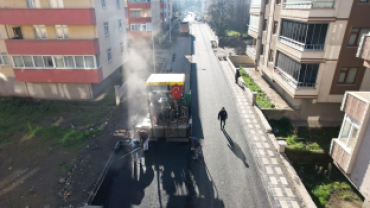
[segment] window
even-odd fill
[[[41,56],[33,56],[34,63],[36,68],[44,68],[45,66],[44,67],[43,57]]]
[[[123,43],[120,43],[120,46],[121,54],[123,54],[124,48]]]
[[[64,8],[63,0],[50,0],[50,4],[51,8]]]
[[[29,8],[41,8],[40,0],[26,0],[27,6]]]
[[[69,37],[69,33],[68,26],[66,25],[55,25],[56,33],[58,39],[68,39]]]
[[[13,56],[13,63],[15,67],[19,68],[23,68],[24,66],[23,61],[21,56]]]
[[[94,56],[84,56],[84,68],[90,69],[92,68],[96,68],[95,65],[95,61]]]
[[[261,48],[260,55],[263,56],[264,52],[264,46],[265,45],[261,44]]]
[[[72,56],[64,56],[65,68],[75,68],[74,59],[74,57]]]
[[[358,46],[361,39],[363,35],[365,35],[370,32],[370,29],[368,28],[352,28],[350,37],[348,45],[351,46]]]
[[[274,21],[273,32],[274,36],[277,32],[278,26],[278,22],[276,21]]]
[[[308,64],[304,63],[300,63],[294,60],[288,56],[278,51],[276,59],[276,68],[279,69],[278,74],[280,74],[288,83],[293,85],[293,87],[315,87],[317,77],[319,69],[319,64],[317,63]]]
[[[265,19],[263,21],[263,31],[267,31],[268,21],[269,20]]]
[[[107,52],[108,62],[111,62],[112,60],[111,53],[111,49],[107,49]]]
[[[101,0],[101,4],[103,9],[107,8],[106,7],[106,1],[105,0]]]
[[[140,17],[140,10],[130,10],[129,15],[129,16],[133,18],[138,17]]]
[[[308,50],[323,50],[324,48],[326,37],[328,26],[328,24],[310,24],[306,23],[287,20],[283,20],[282,22],[280,34],[279,41],[301,51]]]
[[[45,39],[47,38],[47,34],[45,25],[33,25],[34,35],[35,33],[35,38],[40,39]]]
[[[340,134],[338,139],[344,146],[348,148],[352,151],[357,141],[357,139],[359,128],[352,119],[348,116],[346,116],[343,122]]]
[[[100,68],[101,66],[100,54],[99,54],[95,56],[97,57],[96,58],[97,68]]]
[[[281,4],[281,0],[276,0],[276,4],[280,5]]]
[[[352,84],[356,81],[355,80],[357,73],[357,68],[342,68],[340,72],[338,80],[338,84]]]
[[[259,16],[255,15],[250,15],[249,25],[249,29],[253,31],[258,32]]]
[[[24,64],[26,68],[33,68],[34,67],[33,63],[32,56],[23,56],[23,58]]]
[[[120,0],[116,0],[116,7],[119,8],[120,8]]]
[[[360,3],[369,3],[370,1],[368,0],[360,0]]]
[[[75,56],[76,66],[76,68],[84,68],[84,63],[83,56]]]
[[[274,60],[274,50],[270,49],[269,53],[269,57],[268,61],[271,62],[275,61]]]
[[[147,31],[147,23],[138,23],[136,24],[131,24],[131,31]]]
[[[120,18],[118,21],[118,30],[121,31],[122,31],[122,23]]]
[[[6,53],[0,53],[0,65],[10,65],[8,57],[8,54]]]
[[[109,27],[108,22],[105,22],[104,25],[105,36],[109,36]]]
[[[43,57],[45,68],[54,68],[54,66],[52,56],[43,56]]]

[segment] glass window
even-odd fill
[[[64,38],[63,28],[62,25],[55,25],[57,38],[61,39]]]
[[[84,62],[85,68],[96,68],[95,65],[95,63],[94,56],[84,56]]]
[[[26,0],[27,2],[27,7],[30,8],[41,8],[40,0]]]
[[[129,16],[133,18],[140,17],[140,10],[132,10],[129,12]]]
[[[368,28],[352,28],[351,33],[348,44],[350,46],[355,46],[359,45],[359,43],[361,40],[362,36],[368,33],[369,33],[370,29]]]
[[[357,73],[357,68],[350,68],[349,73],[348,71],[348,76],[346,82],[347,84],[351,84],[355,82],[355,78]]]
[[[84,68],[84,63],[83,56],[75,56],[76,66],[76,68]]]
[[[338,82],[341,83],[343,83],[345,79],[346,73],[345,72],[341,72],[339,76]]]
[[[10,63],[9,64],[8,54],[6,53],[1,53],[0,56],[0,61],[1,63],[0,64],[3,65],[9,65]]]
[[[44,68],[44,64],[42,56],[33,56],[34,64],[35,62],[35,67],[42,68]]]
[[[74,57],[72,56],[64,56],[65,66],[65,68],[75,68],[74,63]]]
[[[106,1],[105,0],[101,0],[101,2],[102,8],[106,8]]]
[[[45,67],[46,68],[54,68],[52,56],[43,56]]]
[[[96,55],[97,68],[100,68],[101,66],[100,54]]]
[[[50,4],[51,8],[64,8],[64,5],[63,0],[50,0]]]
[[[64,68],[65,66],[64,65],[64,61],[63,56],[54,56],[55,64],[56,64],[56,68]]]
[[[363,36],[369,33],[370,29],[366,28],[364,28],[360,30],[359,37],[357,41],[357,44],[358,46]]]
[[[120,8],[120,0],[116,0],[116,7],[119,8]]]
[[[112,61],[111,53],[111,49],[107,49],[107,52],[108,62]]]
[[[355,45],[356,40],[357,36],[357,34],[351,34],[350,37],[348,45]]]
[[[35,38],[47,38],[47,33],[45,25],[33,25],[34,35],[35,33]]]
[[[64,38],[69,38],[69,32],[68,25],[63,25]]]
[[[21,56],[13,56],[13,58],[14,66],[19,68],[23,68],[24,66],[23,61]]]
[[[351,135],[348,142],[348,147],[351,149],[353,149],[354,145],[355,146],[357,139],[358,132],[358,128],[357,128],[353,126],[352,130]]]
[[[24,60],[25,67],[31,68],[34,67],[33,64],[32,57],[30,56],[23,56],[23,60]]]
[[[109,36],[109,27],[108,22],[105,22],[104,25],[105,36]]]
[[[344,143],[346,143],[346,141],[350,133],[351,126],[351,122],[350,121],[346,119],[344,122],[342,129],[342,132],[339,138],[339,140],[343,142]]]

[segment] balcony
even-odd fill
[[[299,82],[297,81],[281,69],[282,68],[276,67],[274,70],[275,74],[279,75],[279,76],[291,86],[296,89],[300,89],[304,88],[309,89],[315,89],[316,83],[303,82]]]
[[[283,3],[283,9],[329,9],[334,8],[335,0],[285,0]]]
[[[341,144],[338,139],[333,139],[331,145],[330,154],[333,159],[333,160],[347,175],[349,172],[349,166],[351,158],[352,155],[349,153],[347,151]]]
[[[149,23],[147,22],[151,23],[152,21],[151,17],[130,17],[129,20],[130,18],[130,23]]]
[[[69,39],[59,40],[44,39],[40,40],[36,39],[6,39],[5,43],[9,54],[14,55],[22,54],[35,55],[47,55],[45,54],[52,55],[95,55],[100,53],[99,42],[98,44],[98,39],[84,40],[74,40]]]
[[[364,66],[368,68],[370,68],[370,34],[364,36],[359,45],[359,46],[356,57],[364,59]]]
[[[129,0],[128,2],[128,6],[130,9],[135,8],[139,9],[140,8],[151,8],[151,5],[150,0]]]
[[[72,9],[74,8],[52,9],[40,9],[18,8],[0,8],[0,24],[7,25],[95,25],[96,23],[95,9],[88,8]]]
[[[255,46],[256,47],[255,45],[247,45],[247,51],[248,51],[254,55],[256,54]]]

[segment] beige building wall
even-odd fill
[[[84,99],[93,99],[89,83],[28,83],[30,82],[26,83],[29,96],[36,98],[59,99],[77,100]]]
[[[103,78],[105,79],[117,69],[121,67],[126,62],[128,57],[127,42],[127,35],[125,21],[126,20],[124,7],[116,8],[116,1],[107,1],[106,7],[107,8],[103,9],[100,0],[95,0],[95,4],[96,20],[97,33],[99,38],[100,54],[101,63],[103,71]],[[108,22],[109,28],[109,36],[105,36],[104,29],[104,22]],[[111,50],[112,61],[108,61],[108,57],[107,52],[108,49],[112,49]],[[123,30],[119,31],[118,26],[118,21],[120,18],[122,25],[122,29]],[[121,53],[120,44],[123,43],[124,47],[124,54]],[[120,0],[122,5],[124,5],[124,0]]]
[[[95,0],[63,0],[64,8],[93,8],[95,4],[94,1]],[[27,8],[27,5],[26,0],[0,0],[0,8],[4,8],[8,7],[9,8]],[[50,8],[50,1],[48,0],[40,0],[41,9],[42,8]]]

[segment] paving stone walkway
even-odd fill
[[[251,106],[245,95],[240,87],[236,85],[234,75],[230,66],[227,61],[219,61],[220,64],[223,70],[225,76],[228,81],[236,106],[239,110],[242,123],[244,127],[243,130],[245,135],[248,135],[247,139],[250,144],[252,150],[256,150],[253,153],[257,164],[261,171],[261,177],[270,199],[272,207],[277,208],[296,208],[305,207],[301,200],[292,183],[287,176],[287,172],[284,165],[281,163],[278,151],[277,153],[269,140],[267,134],[263,128],[261,122],[256,114],[253,106]]]

